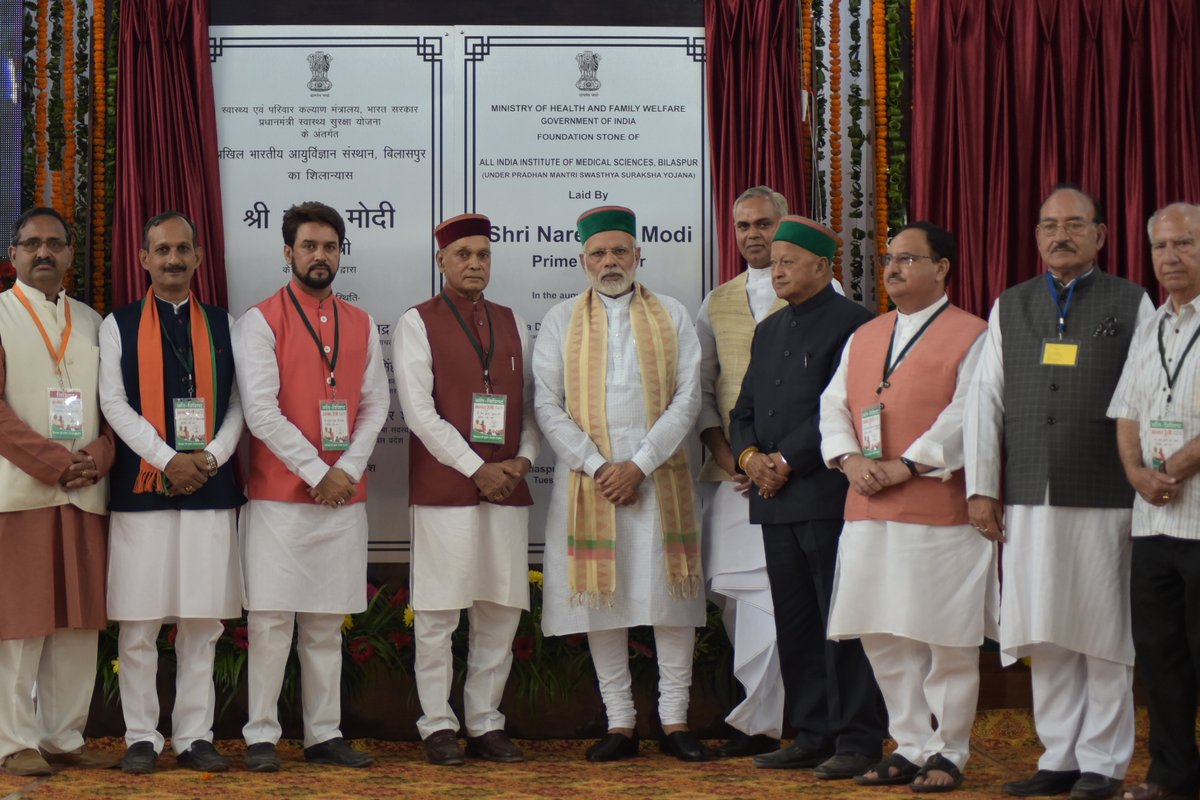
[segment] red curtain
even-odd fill
[[[705,20],[707,47],[707,90],[713,173],[713,196],[719,252],[719,277],[722,282],[739,274],[745,266],[733,236],[732,203],[743,190],[764,183],[788,197],[791,213],[807,213],[803,163],[803,135],[798,42],[797,7],[795,0],[705,0]]]
[[[1033,233],[1040,202],[1056,182],[1074,182],[1100,198],[1107,210],[1108,240],[1099,258],[1105,269],[1156,290],[1145,231],[1146,220],[1155,209],[1174,201],[1200,202],[1200,13],[1192,0],[923,0],[915,20],[911,219],[925,219],[947,227],[958,236],[961,263],[950,289],[954,301],[982,315],[1002,290],[1041,271]]]
[[[116,187],[113,240],[112,291],[114,308],[143,296],[150,280],[138,260],[143,222],[168,208],[186,213],[195,223],[205,257],[192,283],[200,300],[227,307],[227,294],[215,114],[208,42],[208,0],[124,0],[121,5],[118,70]]]

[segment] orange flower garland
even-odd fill
[[[107,75],[106,48],[106,0],[93,0],[92,40],[92,116],[91,125],[92,157],[92,267],[93,307],[99,312],[105,311],[106,261],[105,257],[107,193],[105,178],[106,163],[107,97],[106,87]]]
[[[886,11],[884,0],[873,0],[872,13],[872,29],[875,123],[875,199],[876,233],[875,237],[877,254],[881,256],[886,252],[888,229],[888,196],[887,191],[888,169],[887,146],[887,95],[888,91],[886,51],[887,41]],[[877,294],[880,312],[887,312],[888,300],[881,261],[876,260],[876,276]]]
[[[75,122],[76,81],[75,68],[75,11],[74,0],[64,0],[63,7],[62,32],[63,52],[62,70],[64,145],[62,165],[62,187],[64,191],[64,206],[61,210],[69,222],[74,223],[76,208],[76,186],[75,163],[76,155]]]
[[[49,92],[48,81],[49,37],[49,0],[39,0],[37,15],[37,41],[36,56],[37,74],[36,78],[37,96],[35,111],[35,130],[38,137],[35,146],[36,158],[35,181],[35,203],[43,204],[49,180],[48,171],[48,145],[45,135],[48,125],[48,112]]]
[[[841,128],[842,123],[841,106],[840,13],[840,0],[829,0],[829,11],[830,107],[829,115],[831,187],[830,206],[830,227],[840,236],[843,227],[842,212],[843,204],[842,187]],[[842,269],[841,260],[842,248],[840,244],[833,263],[834,276],[840,282],[842,278]]]
[[[802,91],[810,90],[812,82],[813,19],[813,9],[812,0],[802,0],[801,4],[802,26],[801,30],[802,44],[802,63],[801,86]]]

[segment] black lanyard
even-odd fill
[[[1046,278],[1051,298],[1058,313],[1057,326],[1058,338],[1062,339],[1065,332],[1065,323],[1079,278],[1074,280],[1067,289],[1065,300],[1060,301],[1054,278],[1051,273],[1047,271]]]
[[[442,299],[449,307],[462,328],[467,335],[468,340],[477,353],[483,368],[483,379],[485,392],[491,394],[490,365],[495,349],[495,338],[490,311],[486,303],[484,303],[485,314],[488,322],[489,346],[485,355],[480,337],[467,324],[458,310],[443,289],[440,295]]]
[[[195,398],[194,365],[194,355],[190,342],[190,307],[188,321],[185,329],[188,333],[188,344],[185,349],[180,349],[175,343],[165,322],[164,315],[158,314],[164,339],[169,346],[179,364],[184,370],[188,376],[189,397]],[[178,317],[177,311],[174,316]]]
[[[1173,389],[1186,358],[1195,343],[1200,336],[1200,325],[1194,332],[1179,359],[1177,363],[1173,375],[1168,366],[1163,336],[1164,326],[1166,321],[1164,317],[1158,324],[1158,349],[1163,370],[1167,379],[1168,391],[1167,404],[1172,403]]]
[[[936,311],[929,318],[908,341],[897,357],[893,364],[892,355],[895,338],[895,329],[898,324],[899,316],[894,324],[883,368],[883,377],[875,392],[879,396],[885,388],[890,388],[889,378],[905,357],[909,351],[944,310],[951,304],[947,301]]]
[[[309,321],[303,309],[289,285],[286,290],[296,310],[311,336],[317,347],[319,354],[329,370],[329,375],[325,382],[332,387],[336,387],[335,373],[340,347],[340,331],[338,307],[336,300],[332,301],[334,321],[334,344],[332,350],[332,359],[328,354],[318,334]]]

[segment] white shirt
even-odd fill
[[[1138,423],[1144,466],[1153,464],[1150,424],[1152,420],[1166,420],[1182,422],[1184,444],[1200,436],[1200,340],[1195,344],[1182,362],[1183,354],[1193,336],[1200,332],[1200,297],[1174,311],[1170,299],[1158,309],[1151,319],[1141,324],[1135,332],[1124,368],[1107,413],[1109,417],[1132,420]],[[1133,509],[1133,536],[1166,535],[1183,539],[1200,540],[1200,490],[1195,479],[1183,481],[1176,499],[1164,506],[1153,506],[1136,494]],[[1160,324],[1167,366],[1179,372],[1173,388],[1169,389],[1159,350]]]
[[[964,462],[962,428],[963,413],[971,381],[984,348],[985,336],[981,332],[959,365],[955,390],[951,402],[938,416],[931,427],[920,436],[904,451],[903,456],[916,463],[936,468],[921,476],[949,480],[954,471],[962,468]],[[821,398],[820,425],[822,437],[822,456],[832,470],[843,454],[862,454],[852,415],[861,410],[849,408],[847,395],[848,361],[853,334],[843,349],[837,369]],[[944,294],[940,300],[911,315],[897,313],[892,355],[895,364],[907,344],[935,313],[949,302]],[[913,348],[923,346],[918,339]]]
[[[439,416],[433,397],[433,371],[432,354],[424,321],[416,308],[410,308],[400,319],[395,328],[394,359],[397,391],[406,424],[439,463],[450,467],[470,478],[484,463],[456,427]],[[521,343],[524,367],[523,419],[517,457],[525,457],[532,465],[540,449],[541,437],[534,418],[532,373],[525,320],[513,312]]]

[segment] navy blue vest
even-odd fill
[[[151,493],[134,494],[133,489],[141,461],[140,457],[118,438],[114,465],[110,474],[110,510],[128,512],[163,510],[230,509],[245,504],[245,497],[238,488],[234,469],[235,459],[230,459],[194,494],[173,497]],[[215,353],[216,370],[215,425],[218,431],[227,411],[235,373],[227,311],[205,304],[203,308],[207,314]],[[138,354],[138,334],[142,302],[136,302],[112,313],[120,333],[122,349],[121,368],[129,406],[141,414]],[[166,442],[174,448],[173,397],[188,397],[189,377],[168,345],[160,340],[163,350],[164,393],[166,410]],[[178,316],[170,303],[157,299],[159,314],[176,346],[183,350],[191,347],[189,307],[181,306]]]

